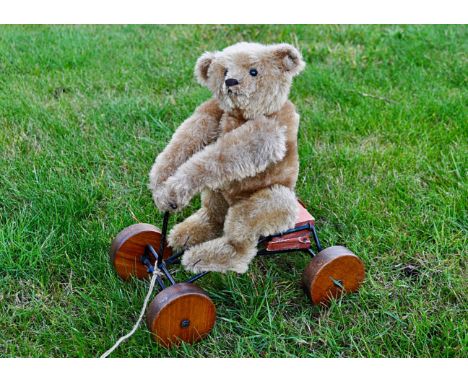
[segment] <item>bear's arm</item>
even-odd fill
[[[178,167],[188,160],[191,156],[216,140],[219,133],[219,122],[223,112],[220,108],[216,100],[212,99],[200,105],[195,111],[194,114],[182,123],[175,132],[166,148],[158,155],[149,174],[150,180],[149,188],[154,191],[176,171]]]
[[[263,117],[248,121],[241,126],[219,138],[216,142],[208,146],[193,156],[178,169],[175,174],[168,179],[166,185],[166,194],[167,200],[160,200],[162,209],[167,209],[167,204],[174,202],[181,208],[187,204],[194,195],[206,187],[214,189],[219,189],[235,180],[241,180],[263,171],[271,164],[279,161],[284,158],[286,151],[286,126],[280,124],[276,119]]]

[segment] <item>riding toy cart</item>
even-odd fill
[[[129,226],[119,233],[112,243],[110,253],[112,263],[118,275],[125,281],[133,277],[144,279],[157,272],[156,280],[160,290],[147,309],[146,319],[148,327],[156,341],[167,348],[182,342],[193,343],[207,336],[213,327],[216,319],[215,305],[205,291],[194,283],[209,272],[203,272],[195,275],[183,282],[176,282],[171,274],[170,269],[174,264],[179,264],[183,252],[173,253],[166,243],[169,215],[166,211],[163,220],[162,231],[153,225],[140,223]],[[313,304],[325,304],[339,295],[356,291],[365,277],[364,266],[360,259],[344,246],[334,246],[322,249],[315,227],[315,220],[302,203],[298,201],[299,211],[295,227],[287,231],[258,239],[258,255],[267,255],[294,252],[305,252],[313,258],[304,271],[302,280],[305,291]],[[311,248],[311,238],[315,245],[317,254]]]

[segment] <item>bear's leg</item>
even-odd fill
[[[260,236],[268,236],[294,227],[297,213],[297,202],[293,191],[283,186],[276,185],[256,192],[248,198],[237,203],[229,208],[224,225],[224,236],[192,247],[183,256],[182,263],[186,269],[193,272],[210,271],[225,272],[230,270],[240,273],[246,272],[249,264],[257,252],[257,243]]]
[[[221,193],[208,190],[204,190],[201,197],[202,207],[195,213],[174,227],[171,231],[168,237],[168,243],[174,250],[185,249],[189,247],[215,238],[221,235],[226,214],[228,209],[228,205]]]

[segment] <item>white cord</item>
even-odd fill
[[[139,326],[142,320],[144,315],[150,298],[154,289],[156,280],[160,273],[157,269],[154,269],[152,277],[150,283],[149,289],[144,301],[139,317],[137,321],[130,332],[123,336],[119,338],[115,344],[109,349],[104,353],[102,354],[100,358],[106,358],[123,342],[129,338],[135,333]]]

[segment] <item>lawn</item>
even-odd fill
[[[93,357],[101,354],[134,325],[149,284],[144,281],[121,282],[107,259],[110,241],[123,228],[138,221],[160,225],[162,215],[156,210],[146,186],[151,165],[176,128],[210,93],[195,82],[192,71],[197,57],[207,50],[216,50],[241,40],[293,43],[300,48],[308,65],[304,73],[295,79],[290,97],[301,115],[299,142],[301,166],[296,192],[316,217],[319,233],[325,245],[344,244],[361,257],[367,269],[366,281],[359,292],[333,302],[330,307],[312,307],[300,288],[301,273],[310,259],[301,253],[256,259],[247,275],[211,274],[198,283],[210,294],[217,307],[218,320],[209,337],[199,344],[166,350],[152,341],[145,325],[112,355],[123,357],[468,357],[467,270],[467,167],[468,163],[467,92],[468,27],[462,26],[2,26],[0,36],[0,357]],[[192,213],[199,205],[198,197],[187,209],[172,218],[171,225]]]

